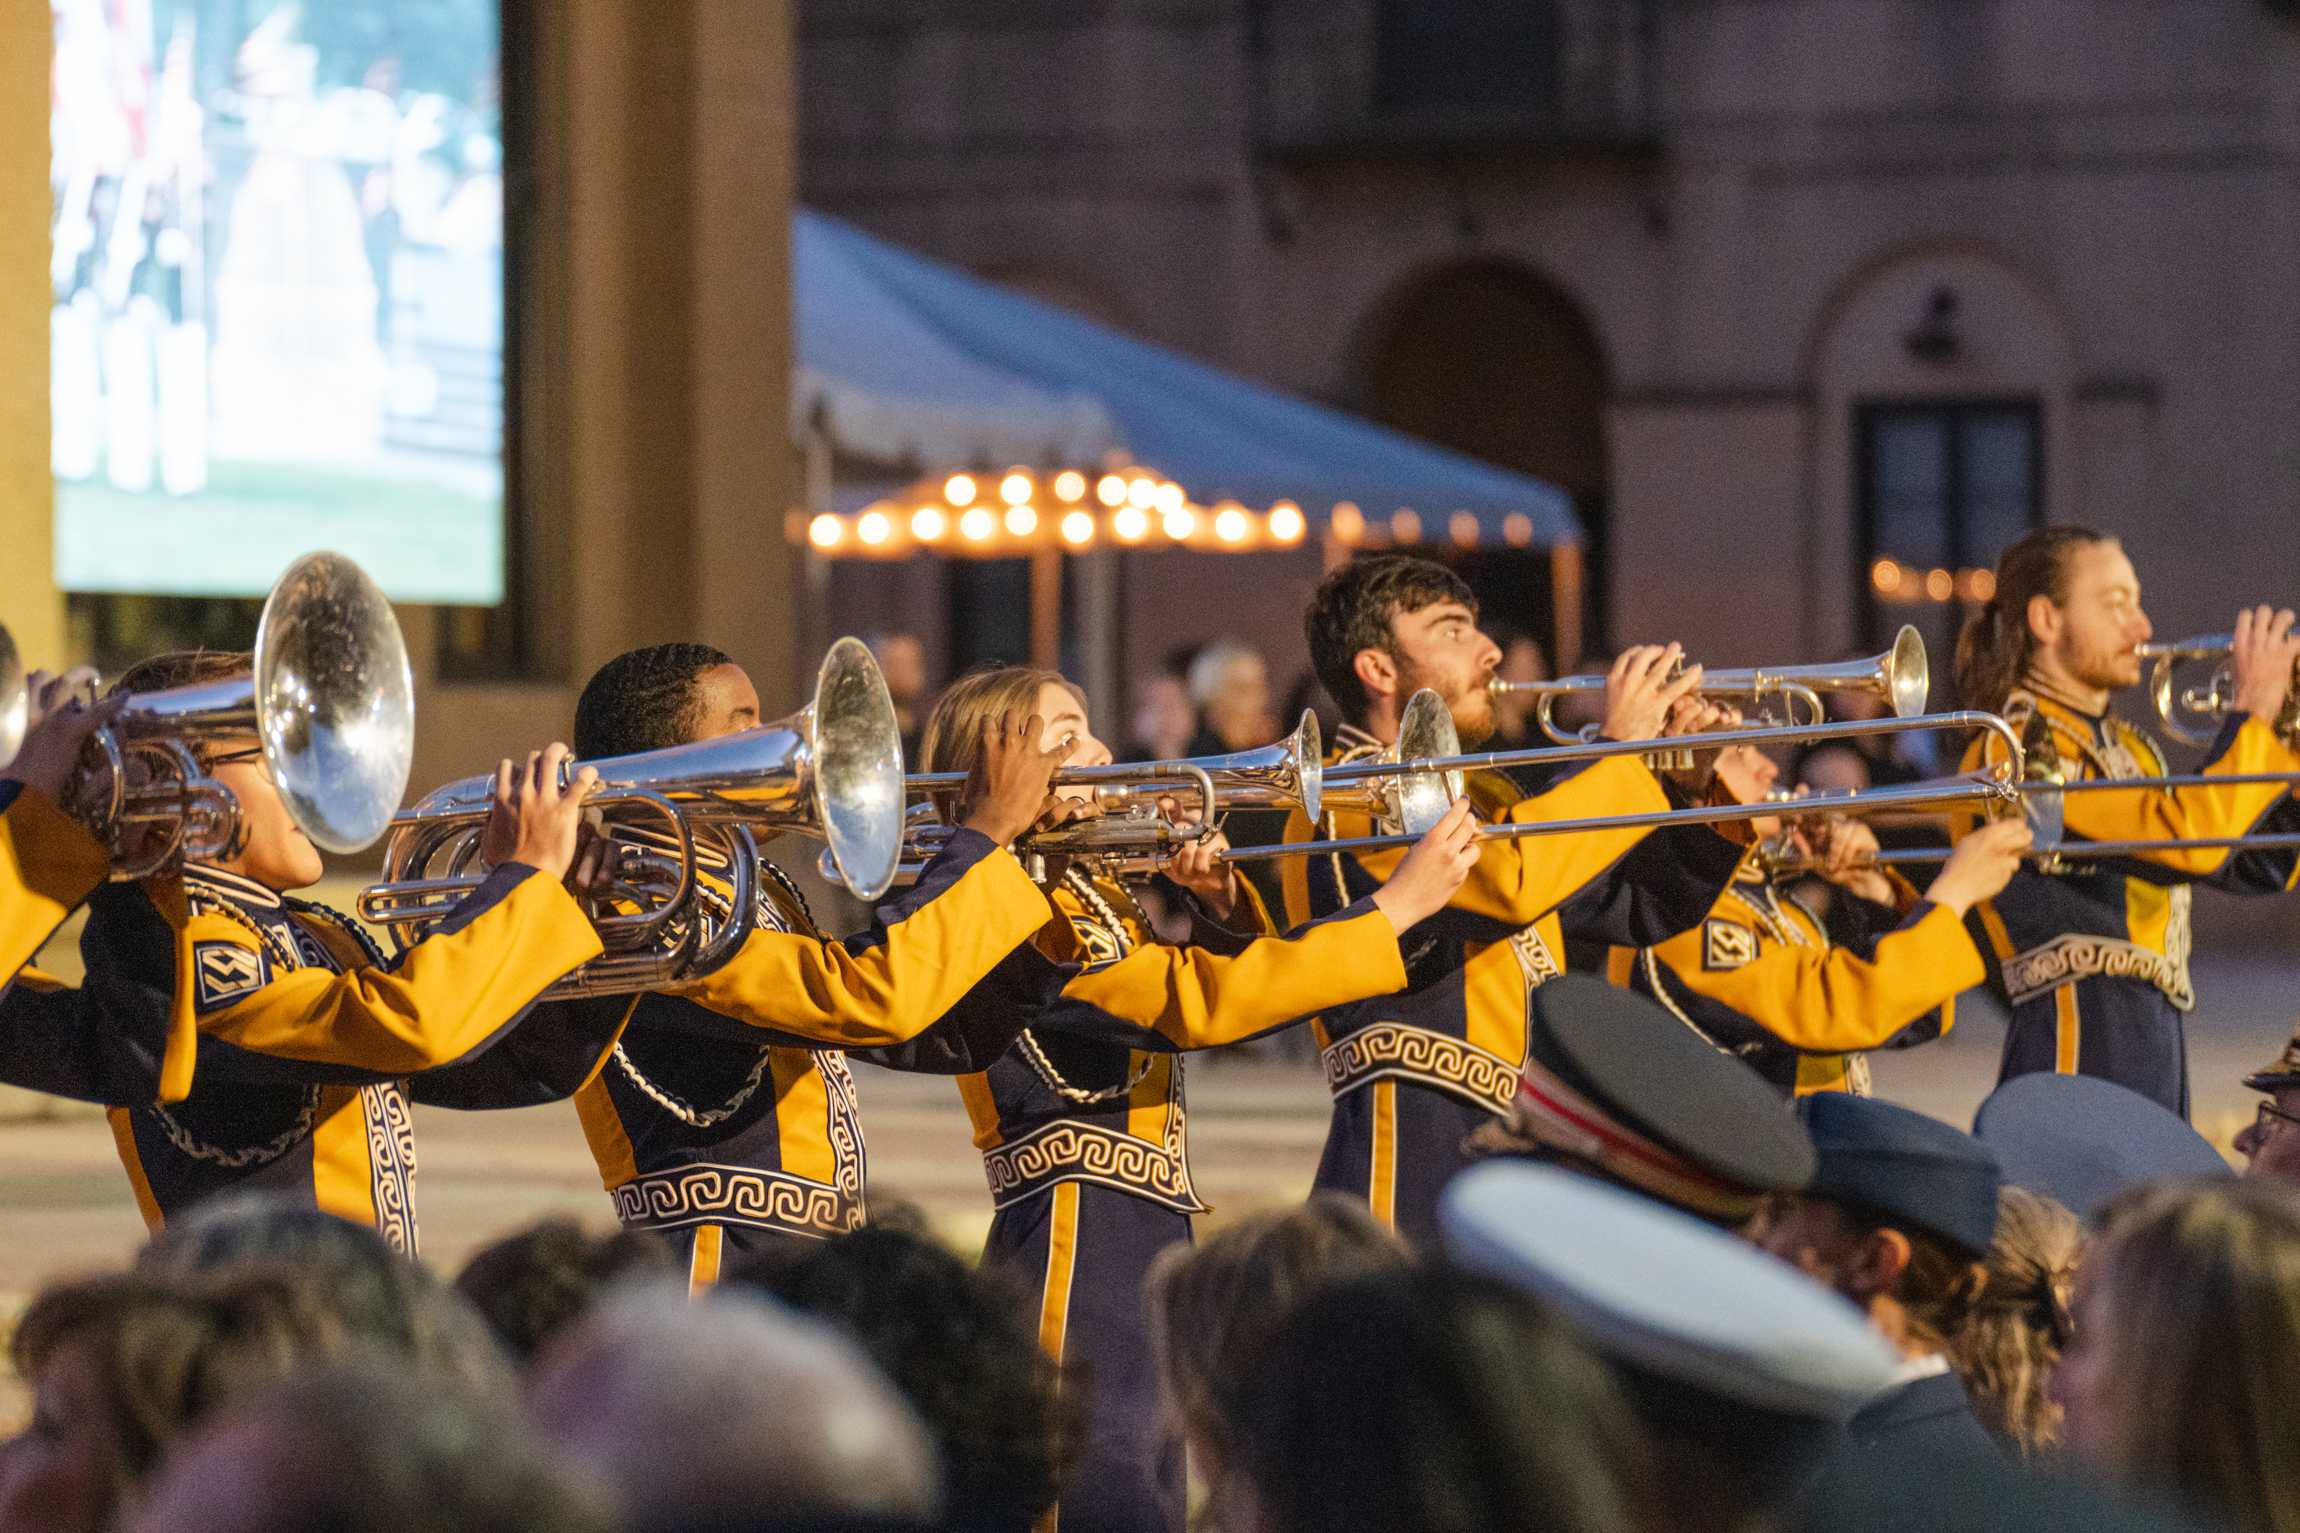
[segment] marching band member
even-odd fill
[[[1400,936],[1442,907],[1477,855],[1463,804],[1393,866],[1389,880],[1330,916],[1278,937],[1247,883],[1219,859],[1227,843],[1213,832],[1177,850],[1164,871],[1191,896],[1192,945],[1159,944],[1125,880],[1084,862],[1048,859],[1043,876],[1060,920],[1041,938],[1052,996],[1002,1059],[960,1082],[996,1207],[983,1260],[1024,1278],[1039,1295],[1039,1338],[1053,1357],[1088,1380],[1083,1444],[1058,1516],[1069,1530],[1180,1529],[1182,1486],[1180,1445],[1162,1421],[1144,1295],[1146,1274],[1161,1250],[1190,1238],[1191,1215],[1204,1210],[1189,1177],[1181,1052],[1241,1042],[1328,1007],[1395,992],[1406,982]],[[998,720],[1028,711],[1043,719],[1047,741],[1072,741],[1078,766],[1108,764],[1112,753],[1091,732],[1080,691],[1057,673],[1015,666],[962,678],[939,699],[924,735],[925,771],[972,770],[988,749]],[[1065,789],[1074,815],[1090,813],[1086,789]]]
[[[2194,1002],[2189,973],[2191,885],[2201,882],[2250,894],[2287,888],[2295,875],[2293,855],[2171,848],[2134,857],[2075,862],[2070,872],[2023,868],[1978,915],[2014,1015],[2002,1065],[2003,1078],[2034,1071],[2095,1074],[2147,1095],[2184,1117],[2189,1103],[2183,1018]],[[2147,733],[2108,713],[2113,695],[2140,680],[2138,648],[2152,636],[2136,572],[2116,539],[2086,529],[2056,526],[2030,534],[2011,547],[1998,564],[1994,595],[1960,635],[1955,674],[1964,705],[2005,715],[2029,744],[2030,766],[2058,766],[2070,781],[2164,774],[2165,756]],[[2283,785],[2240,785],[2069,794],[2064,799],[2066,840],[2118,841],[2232,837],[2295,816]],[[2234,629],[2234,706],[2202,769],[2208,775],[2300,771],[2300,742],[2278,734],[2300,647],[2292,612],[2240,612]],[[1985,735],[1967,752],[1966,768],[1995,762]]]
[[[1439,1190],[1466,1161],[1465,1142],[1483,1123],[1510,1115],[1527,1049],[1528,996],[1562,971],[1568,934],[1637,947],[1699,923],[1733,874],[1741,845],[1703,826],[1658,835],[1632,828],[1489,842],[1447,910],[1416,934],[1405,995],[1326,1008],[1314,1024],[1335,1106],[1316,1185],[1367,1200],[1377,1217],[1419,1242],[1433,1241]],[[1475,596],[1450,570],[1425,560],[1392,554],[1355,561],[1329,574],[1312,599],[1304,624],[1317,676],[1345,713],[1334,760],[1358,760],[1395,742],[1404,705],[1416,689],[1430,688],[1445,702],[1466,747],[1490,737],[1494,718],[1489,684],[1501,652],[1478,628]],[[1529,798],[1498,772],[1471,779],[1471,800],[1487,818],[1514,824],[1676,808],[1668,788],[1635,755],[1592,761]],[[1694,698],[1700,668],[1672,677],[1681,652],[1673,645],[1629,649],[1614,663],[1606,691],[1602,734],[1623,741],[1712,726],[1724,713]],[[1397,852],[1295,858],[1286,863],[1288,906],[1295,915],[1325,913],[1362,894],[1397,863]],[[1324,839],[1355,837],[1372,829],[1366,816],[1328,813]],[[1307,841],[1317,829],[1296,814],[1288,838]]]
[[[114,1106],[110,1125],[147,1224],[231,1189],[287,1190],[353,1222],[372,1224],[401,1251],[416,1250],[410,1097],[461,1107],[523,1104],[572,1093],[610,1041],[591,1032],[514,1027],[547,986],[602,950],[589,918],[561,882],[575,857],[588,776],[560,789],[560,745],[499,770],[485,857],[494,871],[429,938],[389,962],[347,917],[289,894],[322,876],[320,856],[288,813],[251,734],[241,749],[208,747],[203,766],[238,799],[244,840],[233,856],[97,891],[82,945],[91,982],[123,982],[165,999],[167,1026],[156,1101]],[[246,655],[164,655],[131,669],[113,690],[132,693],[245,675]]]
[[[1051,918],[1046,899],[1003,846],[1038,818],[1060,750],[1041,751],[1017,722],[1011,738],[989,754],[959,813],[962,828],[911,889],[882,904],[870,929],[842,940],[823,936],[798,888],[762,859],[756,929],[733,958],[711,975],[662,992],[602,998],[628,1013],[628,1024],[603,1069],[576,1094],[577,1109],[603,1181],[627,1227],[655,1229],[684,1247],[693,1286],[715,1282],[722,1260],[778,1238],[820,1238],[862,1225],[868,1176],[859,1107],[845,1050],[890,1067],[946,1074],[984,1067],[1020,1030],[1021,1009],[980,1005],[947,1025],[941,1018]],[[747,674],[724,654],[703,644],[666,644],[622,654],[593,675],[579,701],[574,733],[579,758],[599,759],[717,738],[760,723],[760,700]]]
[[[1742,1058],[1777,1088],[1799,1095],[1820,1091],[1867,1092],[1868,1071],[1860,1050],[1938,1038],[1954,1025],[1955,997],[1986,979],[1986,967],[1963,923],[1967,910],[2004,889],[2031,838],[2025,822],[2007,819],[1963,840],[1922,896],[1907,880],[1870,862],[1879,848],[1875,834],[1859,820],[1835,815],[1819,825],[1774,817],[1750,822],[1761,843],[1746,856],[1733,882],[1699,926],[1643,949],[1615,948],[1608,977],[1659,1001],[1695,1032]],[[1779,766],[1754,746],[1719,751],[1716,778],[1738,803],[1762,802],[1779,777]],[[1814,861],[1833,894],[1819,910],[1798,895],[1800,876],[1778,876],[1767,866],[1766,847],[1785,835],[1792,851]]]

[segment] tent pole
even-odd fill
[[[1059,670],[1061,663],[1062,593],[1062,554],[1058,548],[1042,546],[1032,551],[1030,567],[1032,666],[1042,669]]]
[[[1582,549],[1578,543],[1560,543],[1553,546],[1550,553],[1553,617],[1553,664],[1555,675],[1572,675],[1581,660],[1583,628],[1583,568]]]

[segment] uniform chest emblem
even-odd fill
[[[195,999],[197,1007],[204,1012],[226,1006],[264,987],[270,980],[269,963],[263,952],[226,941],[196,942],[192,955],[195,978]]]
[[[1086,917],[1074,915],[1070,918],[1073,929],[1084,949],[1088,966],[1097,966],[1110,963],[1124,956],[1126,948],[1103,923]]]
[[[1704,971],[1725,971],[1739,968],[1753,961],[1758,956],[1758,939],[1754,930],[1735,922],[1711,917],[1703,925],[1702,959]]]

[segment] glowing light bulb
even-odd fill
[[[1954,592],[1954,579],[1950,571],[1944,568],[1935,568],[1925,576],[1925,590],[1927,597],[1936,602],[1946,602]]]
[[[972,504],[978,493],[976,481],[969,475],[961,473],[950,476],[944,484],[945,499],[954,507],[964,507]]]
[[[1010,505],[1018,505],[1030,500],[1034,488],[1031,478],[1027,473],[1017,470],[1006,475],[1000,486],[1000,497]]]
[[[1282,544],[1294,544],[1303,537],[1306,527],[1305,519],[1299,507],[1290,502],[1281,501],[1272,508],[1267,519],[1267,529],[1273,540]]]
[[[1243,509],[1233,506],[1219,511],[1214,517],[1214,529],[1217,539],[1222,543],[1235,545],[1244,541],[1250,532],[1250,521]]]
[[[1165,512],[1162,518],[1161,527],[1166,537],[1176,542],[1185,541],[1195,534],[1198,520],[1196,514],[1185,506]]]
[[[1887,558],[1875,560],[1871,573],[1872,587],[1880,593],[1891,594],[1898,590],[1902,582],[1901,570],[1897,561]]]
[[[885,543],[892,534],[892,522],[885,513],[873,510],[865,513],[858,519],[857,534],[863,544],[875,547]]]
[[[1104,506],[1115,509],[1126,501],[1128,492],[1127,482],[1116,474],[1106,474],[1097,481],[1095,491],[1097,498]]]
[[[1147,510],[1155,503],[1158,491],[1156,482],[1146,477],[1136,477],[1128,483],[1126,497],[1128,504],[1134,507]]]
[[[1168,482],[1158,486],[1155,491],[1153,502],[1156,509],[1169,515],[1184,508],[1186,501],[1185,493],[1178,484]]]
[[[809,540],[815,547],[824,549],[835,548],[843,539],[845,529],[842,520],[834,514],[825,512],[815,516],[809,524]]]
[[[938,506],[921,506],[913,514],[910,525],[912,536],[921,542],[930,543],[939,541],[948,530],[948,518]]]
[[[1147,536],[1149,529],[1149,520],[1145,511],[1138,507],[1130,505],[1118,510],[1113,520],[1114,531],[1121,540],[1128,543],[1138,542]]]
[[[1399,544],[1410,544],[1419,541],[1422,529],[1421,517],[1410,508],[1401,508],[1393,514],[1390,520],[1391,533]]]
[[[1505,517],[1503,525],[1504,540],[1509,546],[1520,548],[1530,547],[1534,538],[1534,525],[1531,517],[1521,512],[1512,512]]]
[[[1060,533],[1064,541],[1073,546],[1083,546],[1092,540],[1095,530],[1095,518],[1084,510],[1074,510],[1064,514],[1060,522]]]
[[[1057,498],[1066,503],[1076,503],[1084,498],[1087,490],[1087,482],[1084,475],[1074,470],[1066,470],[1055,476],[1054,489]]]
[[[1035,532],[1038,522],[1038,515],[1034,507],[1028,504],[1017,504],[1008,509],[1004,519],[1007,532],[1014,537],[1028,537]]]
[[[1479,525],[1476,516],[1467,510],[1458,510],[1449,517],[1448,527],[1450,539],[1459,547],[1475,547],[1479,539]]]
[[[1344,501],[1336,504],[1331,515],[1331,526],[1336,537],[1345,544],[1354,544],[1361,540],[1365,531],[1365,520],[1359,507],[1354,502]]]
[[[960,519],[959,525],[961,536],[970,542],[980,542],[989,538],[995,529],[996,522],[992,513],[986,508],[977,506],[966,511]]]

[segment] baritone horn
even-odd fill
[[[1845,693],[1864,694],[1881,699],[1892,717],[1906,719],[1922,715],[1930,692],[1929,658],[1923,638],[1914,626],[1903,625],[1889,650],[1866,659],[1795,666],[1705,670],[1698,693],[1706,698],[1750,700],[1759,711],[1778,700],[1784,707],[1783,722],[1790,726],[1818,726],[1826,720],[1823,694]],[[1489,690],[1496,695],[1533,695],[1538,698],[1536,718],[1546,737],[1562,745],[1580,744],[1594,738],[1594,726],[1575,732],[1556,722],[1553,712],[1564,698],[1603,694],[1607,677],[1585,674],[1538,682],[1490,681]]]
[[[904,797],[899,724],[877,664],[861,641],[844,637],[829,649],[810,704],[784,719],[703,741],[563,766],[563,782],[588,765],[601,779],[589,802],[615,846],[611,910],[594,918],[606,952],[552,987],[551,996],[623,993],[704,976],[733,956],[755,926],[760,860],[755,838],[792,830],[825,840],[828,873],[865,900],[889,887],[902,847]],[[386,928],[403,949],[435,927],[485,876],[480,864],[493,778],[476,776],[449,783],[394,819],[381,880],[359,895],[359,915]]]
[[[141,879],[190,861],[229,856],[243,841],[239,801],[203,764],[202,749],[222,741],[253,736],[289,814],[317,847],[345,854],[369,846],[388,825],[405,789],[413,745],[413,685],[403,639],[388,599],[358,565],[341,555],[322,552],[300,557],[274,584],[259,619],[251,675],[133,695],[94,736],[65,793],[65,805],[110,852],[114,880]],[[23,681],[10,647],[0,705],[13,719],[20,744]]]
[[[2149,695],[2164,729],[2176,739],[2194,748],[2211,744],[2234,705],[2233,634],[2215,634],[2162,643],[2144,643],[2136,649],[2140,658],[2154,662],[2149,675]],[[2287,741],[2300,743],[2300,665],[2296,665],[2286,703],[2274,725]],[[2207,664],[2211,667],[2196,684],[2184,684],[2183,668]]]

